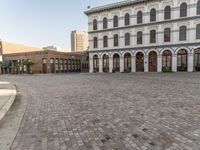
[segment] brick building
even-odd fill
[[[40,50],[42,51],[26,52],[8,54],[4,54],[3,57],[3,62],[1,66],[1,69],[2,73],[7,74],[31,73],[57,73],[78,72],[88,72],[88,65],[87,56],[86,52],[74,53],[59,52],[55,51],[47,50]]]

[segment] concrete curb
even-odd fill
[[[14,102],[16,98],[17,93],[16,88],[13,84],[9,83],[11,87],[11,91],[10,96],[7,101],[4,105],[0,110],[0,122],[2,120],[9,110]]]

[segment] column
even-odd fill
[[[194,57],[193,53],[189,53],[188,56],[188,72],[193,72],[194,70]]]
[[[112,73],[113,67],[113,60],[112,56],[110,57],[109,58],[109,72]]]
[[[136,72],[136,56],[131,56],[131,72]]]
[[[93,73],[93,58],[91,56],[89,59],[89,64],[90,64],[89,68],[91,69],[89,69],[90,71],[88,72]]]
[[[124,57],[122,56],[120,56],[120,72],[124,72]]]
[[[148,72],[149,71],[148,66],[148,55],[145,55],[144,58],[144,72]]]
[[[102,73],[103,71],[103,61],[101,56],[99,59],[99,72]]]
[[[163,56],[159,55],[157,57],[157,72],[162,72],[162,57]]]
[[[177,54],[172,54],[172,70],[173,72],[177,72]]]

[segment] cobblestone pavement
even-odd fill
[[[20,87],[26,88],[28,100],[27,108],[18,133],[12,146],[11,150],[102,150],[200,150],[200,73],[188,73],[166,74],[148,73],[146,74],[87,74],[53,75],[38,75],[30,76],[26,75],[18,76],[0,76],[0,80],[9,81]]]

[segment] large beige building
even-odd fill
[[[88,33],[86,32],[80,31],[74,30],[76,31],[72,31],[71,34],[71,51],[74,52],[86,51],[88,48],[89,43],[88,42]]]
[[[89,34],[89,48],[90,72],[154,72],[186,71],[191,72],[196,71],[200,71],[200,0],[128,0],[92,8],[90,8],[84,13],[88,16]]]

